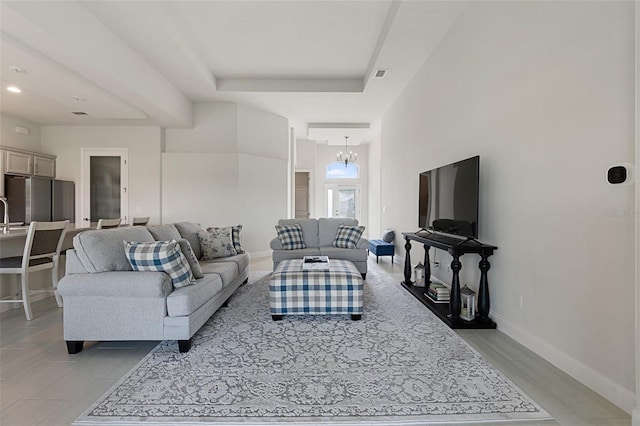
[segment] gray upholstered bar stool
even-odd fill
[[[63,243],[69,220],[56,222],[32,222],[28,230],[23,255],[4,258],[0,258],[0,274],[20,275],[21,299],[2,299],[0,303],[23,303],[26,320],[31,320],[32,316],[29,298],[30,292],[29,287],[29,274],[33,272],[51,269],[52,283],[53,290],[32,291],[31,294],[43,291],[54,293],[58,306],[62,307],[63,301],[57,291],[58,277],[58,268],[61,248]]]

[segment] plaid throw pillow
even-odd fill
[[[304,243],[303,237],[302,230],[299,224],[294,224],[290,225],[277,225],[275,226],[277,233],[277,235],[282,245],[284,250],[288,250],[303,249],[306,247]]]
[[[170,241],[142,242],[123,241],[126,256],[131,266],[134,271],[154,271],[167,273],[170,277],[175,288],[183,287],[193,283],[194,279],[192,272],[186,259],[182,253],[179,245],[176,240],[168,240]]]
[[[364,226],[349,226],[340,224],[336,236],[332,244],[334,247],[343,248],[348,248],[355,249],[365,228]]]

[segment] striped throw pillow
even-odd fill
[[[125,254],[134,271],[150,271],[165,272],[170,276],[174,288],[178,288],[186,286],[195,282],[191,269],[176,240],[149,242],[133,242],[124,240]]]
[[[302,229],[299,224],[292,224],[290,225],[277,225],[275,226],[277,233],[277,235],[282,245],[284,250],[288,250],[303,249],[306,247],[303,238]]]
[[[359,241],[365,228],[364,226],[350,226],[340,224],[336,236],[332,244],[332,246],[339,248],[348,248],[353,249],[357,248],[358,241]]]

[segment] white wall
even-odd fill
[[[381,222],[381,217],[383,209],[386,211],[387,206],[383,206],[381,202],[382,198],[380,190],[381,186],[381,169],[382,165],[381,152],[382,148],[381,143],[381,135],[378,133],[368,145],[368,152],[369,156],[368,167],[368,188],[371,188],[368,192],[369,199],[368,203],[369,231],[369,236],[373,239],[379,239],[386,228],[391,227]]]
[[[634,2],[472,2],[382,119],[381,204],[387,206],[380,223],[400,231],[417,229],[418,174],[422,171],[477,154],[481,157],[480,239],[500,247],[490,261],[491,314],[499,328],[629,412],[634,405],[634,187],[607,185],[604,174],[611,164],[634,161]],[[477,258],[463,256],[462,282],[477,288]],[[396,241],[399,251],[403,252],[399,235]]]
[[[230,103],[195,104],[193,129],[167,129],[165,133],[165,152],[162,156],[162,221],[166,223],[185,220],[193,220],[206,227],[243,224],[242,240],[247,251],[260,254],[269,254],[269,242],[275,235],[274,226],[279,218],[287,217],[288,121],[282,117],[259,110]]]
[[[0,145],[1,145],[37,152],[41,152],[41,144],[40,127],[39,125],[23,119],[14,117],[6,114],[0,114]],[[15,126],[21,126],[29,129],[30,133],[29,135],[19,134],[15,132]]]
[[[128,148],[128,161],[129,185],[128,190],[129,216],[150,216],[150,223],[160,223],[160,180],[161,131],[160,127],[136,126],[48,126],[41,127],[42,152],[56,155],[56,179],[75,181],[76,185],[76,223],[80,226],[81,214],[81,187],[81,148]]]

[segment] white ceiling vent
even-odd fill
[[[374,75],[375,78],[382,78],[386,76],[387,70],[385,69],[377,69]]]
[[[77,115],[89,115],[85,112],[79,111],[73,111],[72,114]]]

